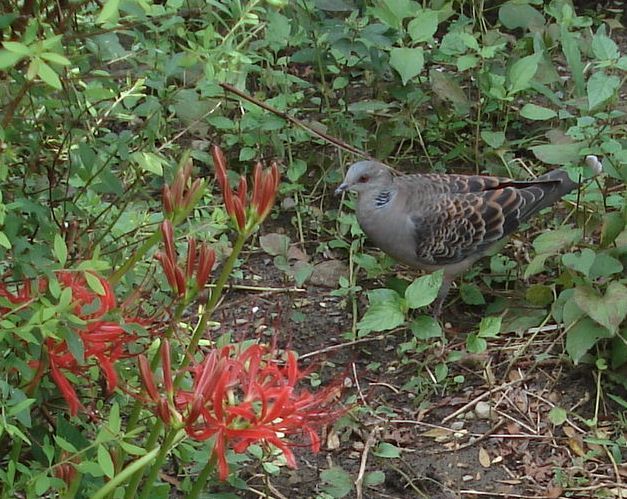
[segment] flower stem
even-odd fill
[[[213,452],[210,458],[197,477],[191,490],[187,496],[188,499],[197,499],[199,495],[204,489],[211,472],[215,469],[215,466],[217,458],[215,452]]]
[[[175,429],[173,428],[168,431],[160,448],[156,447],[155,449],[159,449],[159,452],[155,460],[145,483],[144,489],[138,499],[146,499],[150,496],[150,492],[152,491],[154,482],[157,480],[158,474],[172,447],[186,435],[183,429]]]
[[[120,473],[116,475],[93,495],[91,499],[101,499],[114,492],[117,487],[122,484],[134,474],[142,469],[152,461],[161,449],[157,447],[140,458],[133,462],[123,469]]]
[[[147,441],[146,440],[145,448],[151,452],[160,448],[155,446],[163,425],[161,421],[158,418],[154,423]],[[125,499],[130,499],[135,497],[138,486],[143,476],[143,468],[136,471],[131,479],[124,495]]]
[[[174,382],[174,386],[178,387],[182,379],[184,369],[192,360],[197,349],[200,340],[205,330],[206,326],[214,311],[222,294],[225,285],[230,276],[236,261],[250,232],[246,231],[238,234],[231,253],[225,262],[219,276],[211,293],[202,315],[196,327],[180,366],[178,374]]]

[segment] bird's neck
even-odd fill
[[[394,195],[394,191],[390,188],[384,188],[377,192],[373,200],[375,208],[382,208],[390,203]]]

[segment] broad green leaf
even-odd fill
[[[75,446],[62,437],[58,435],[54,435],[55,444],[63,450],[71,454],[76,454],[78,451]]]
[[[363,336],[373,331],[381,331],[393,329],[403,324],[406,319],[400,305],[400,300],[396,301],[384,301],[371,303],[367,311],[357,325],[359,332],[359,336]]]
[[[616,43],[612,39],[605,35],[605,25],[601,25],[596,33],[593,37],[591,46],[595,57],[598,61],[618,60],[620,56],[620,52]]]
[[[501,328],[502,321],[502,317],[498,316],[492,316],[488,317],[485,317],[481,320],[479,328],[478,337],[481,338],[496,338],[500,332]]]
[[[619,77],[615,75],[607,75],[602,71],[596,71],[589,79],[587,83],[587,95],[590,110],[595,108],[603,104],[611,98],[616,95],[617,91],[620,87],[621,81]]]
[[[467,336],[466,343],[466,348],[469,353],[480,353],[484,352],[487,348],[487,342],[484,338],[480,338],[476,333],[471,333]]]
[[[405,296],[408,307],[413,309],[423,307],[432,303],[436,298],[442,284],[443,276],[443,271],[440,270],[431,274],[419,277],[406,289]]]
[[[131,159],[142,169],[148,172],[154,173],[159,176],[163,176],[163,166],[164,160],[159,156],[153,153],[147,152],[136,152],[131,155]]]
[[[392,444],[385,442],[380,442],[373,451],[373,454],[379,457],[384,458],[399,458],[401,455],[400,449]]]
[[[562,262],[565,266],[578,272],[587,277],[595,259],[596,255],[593,250],[587,248],[579,252],[571,253],[567,253],[562,256]]]
[[[569,247],[580,240],[583,235],[583,231],[578,228],[564,227],[554,230],[550,230],[539,235],[533,242],[533,246],[537,253],[554,254],[565,248]]]
[[[458,71],[462,72],[466,70],[477,66],[480,62],[480,58],[476,56],[472,55],[463,55],[457,58],[456,63]]]
[[[353,480],[350,474],[337,465],[320,473],[320,477],[323,483],[322,490],[334,498],[342,498],[349,494],[353,488]]]
[[[60,80],[56,72],[47,64],[41,60],[39,60],[38,68],[37,73],[42,80],[43,81],[50,86],[58,90],[62,89],[62,85]]]
[[[617,259],[606,253],[598,253],[590,269],[589,274],[590,279],[597,279],[601,277],[608,277],[614,274],[622,273],[623,269],[623,264]]]
[[[499,20],[506,28],[511,29],[522,28],[526,29],[543,27],[545,23],[544,16],[539,12],[528,4],[510,1],[503,4],[499,9]]]
[[[579,308],[599,324],[605,327],[611,334],[616,334],[627,313],[627,287],[618,282],[611,282],[608,286],[604,296],[599,295],[594,289],[588,286],[579,286],[575,289],[574,298]]]
[[[526,103],[520,111],[520,115],[527,119],[534,120],[547,120],[555,117],[558,114],[553,110],[545,107],[530,103]]]
[[[576,143],[556,144],[545,144],[531,147],[530,149],[537,158],[547,164],[561,165],[565,165],[569,163],[577,163],[580,159],[580,150],[588,145],[582,142],[574,142]]]
[[[507,73],[507,86],[509,95],[512,95],[528,88],[532,79],[537,72],[538,64],[542,56],[540,53],[524,57],[514,63],[509,69]]]
[[[364,479],[363,484],[367,487],[372,487],[380,485],[385,482],[386,476],[384,472],[379,470],[375,470],[377,471],[368,472],[364,475]]]
[[[612,333],[606,328],[600,325],[588,317],[584,317],[568,330],[566,340],[566,351],[576,365],[590,349],[596,344],[599,339],[613,337]]]
[[[115,401],[112,406],[109,414],[109,418],[107,423],[110,430],[115,436],[120,430],[121,426],[121,422],[119,405]]]
[[[429,72],[429,77],[432,89],[435,94],[442,99],[453,103],[456,113],[460,115],[468,114],[470,107],[469,101],[465,93],[461,87],[453,77],[443,72],[434,69]]]
[[[471,284],[462,284],[460,288],[460,295],[464,303],[471,305],[482,305],[486,303],[485,299],[478,286]]]
[[[97,461],[103,472],[107,477],[111,478],[115,475],[114,465],[113,461],[109,452],[104,445],[99,445],[97,451]]]
[[[480,132],[481,138],[491,147],[494,149],[498,149],[504,144],[505,140],[505,134],[502,132],[495,132],[484,130]]]
[[[53,249],[54,254],[57,259],[60,263],[63,268],[67,261],[67,247],[64,239],[61,235],[57,233],[54,238]]]
[[[550,287],[545,285],[539,284],[534,284],[528,288],[525,294],[525,299],[532,305],[545,307],[546,306],[553,302],[553,293]]]
[[[431,316],[422,315],[413,320],[410,326],[410,328],[415,337],[422,340],[431,338],[442,337],[442,330],[440,324]]]
[[[603,224],[601,230],[601,247],[605,248],[611,245],[616,239],[620,233],[624,230],[626,222],[624,217],[621,213],[615,212],[607,212],[603,218]]]
[[[555,406],[550,411],[548,416],[551,423],[557,426],[562,425],[567,419],[567,411],[562,408]]]
[[[423,42],[431,40],[433,36],[436,32],[438,27],[438,12],[430,9],[423,9],[409,22],[407,30],[410,36],[415,43]]]
[[[420,74],[424,65],[424,59],[423,50],[420,46],[416,48],[393,48],[390,53],[390,66],[398,72],[401,78],[403,85],[405,85],[414,77]]]
[[[120,0],[107,0],[104,5],[98,17],[96,23],[100,24],[110,20],[118,16],[118,12],[119,8]]]

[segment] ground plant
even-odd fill
[[[0,23],[0,497],[191,498],[627,497],[627,278],[627,190],[627,38],[623,1],[529,0],[60,0],[53,2],[1,0]],[[492,254],[477,262],[457,283],[438,318],[429,311],[442,282],[442,273],[420,274],[395,262],[368,243],[354,215],[355,199],[332,194],[352,162],[375,157],[401,172],[482,173],[529,180],[553,168],[564,168],[581,186],[528,223]],[[594,178],[583,158],[598,156],[604,171]]]

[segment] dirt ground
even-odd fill
[[[564,330],[553,325],[519,334],[505,334],[490,342],[487,352],[449,363],[448,380],[463,374],[463,383],[434,384],[432,367],[453,352],[463,352],[467,333],[479,322],[481,310],[471,313],[457,305],[450,306],[445,329],[446,341],[421,353],[398,355],[397,349],[413,337],[410,331],[389,332],[352,341],[345,336],[352,323],[351,310],[340,299],[330,295],[331,289],[307,284],[297,289],[273,263],[272,257],[260,250],[249,255],[242,268],[244,278],[236,283],[247,288],[229,290],[217,318],[225,325],[231,325],[236,337],[276,337],[281,346],[297,350],[305,366],[314,363],[323,380],[345,377],[346,395],[355,395],[359,409],[351,412],[350,422],[336,433],[331,429],[321,452],[313,455],[305,446],[295,449],[300,468],[269,477],[252,468],[247,481],[253,491],[244,497],[315,498],[325,487],[319,472],[338,465],[356,481],[373,471],[383,471],[386,479],[376,486],[356,485],[346,497],[381,498],[427,497],[436,499],[498,497],[529,498],[588,497],[618,497],[627,479],[627,467],[616,463],[610,447],[591,442],[590,438],[616,440],[626,427],[611,419],[606,399],[597,400],[596,380],[589,368],[572,366],[563,356]],[[375,451],[382,442],[401,448],[400,458],[378,458]],[[561,425],[552,425],[548,414],[555,405],[568,410],[569,418]],[[598,403],[600,419],[595,433],[584,421],[593,416]],[[420,374],[424,383],[408,387],[408,381]],[[365,287],[377,285],[364,278],[359,283]]]

